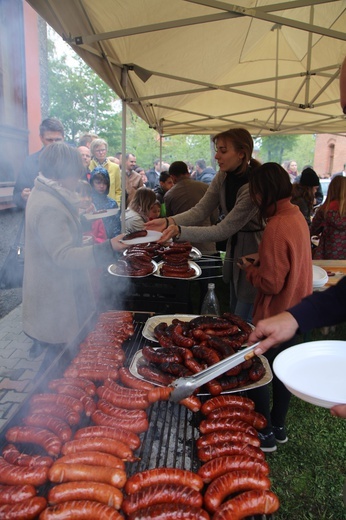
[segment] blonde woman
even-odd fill
[[[149,188],[141,187],[135,191],[135,194],[128,207],[125,213],[125,229],[126,233],[130,233],[141,230],[145,228],[145,223],[149,221],[149,217],[150,211],[156,202],[156,195],[154,191]]]
[[[119,207],[121,203],[121,196],[122,192],[121,187],[121,174],[119,166],[113,162],[107,157],[108,149],[108,143],[103,139],[99,138],[93,140],[90,146],[90,150],[92,157],[89,167],[90,172],[99,167],[106,169],[109,175],[110,180],[110,184],[108,196],[117,202]]]
[[[319,245],[315,250],[313,255],[315,259],[323,259],[346,260],[346,177],[340,176],[336,176],[331,181],[328,190],[326,200],[317,211],[313,219],[310,230],[311,235],[320,235],[319,240]]]

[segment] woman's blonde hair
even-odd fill
[[[105,146],[105,147],[108,152],[108,145],[107,141],[101,138],[97,138],[92,141],[90,145],[90,151],[92,155],[94,155],[95,149],[98,147],[103,146],[101,145]]]
[[[339,201],[339,213],[341,217],[346,216],[346,178],[341,175],[336,175],[331,181],[329,185],[327,194],[325,202],[321,206],[324,216],[329,209],[331,201]]]
[[[155,192],[151,189],[146,187],[142,187],[137,189],[134,196],[129,205],[129,208],[135,211],[141,215],[141,217],[147,220],[149,212],[152,206],[156,200],[156,196]]]

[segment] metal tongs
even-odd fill
[[[253,351],[258,346],[260,342],[258,342],[250,346],[243,346],[237,353],[210,366],[198,373],[188,377],[182,377],[177,379],[171,384],[174,388],[170,395],[170,401],[179,402],[185,398],[193,394],[194,391],[203,385],[215,378],[233,368],[242,362],[249,359],[255,355]]]

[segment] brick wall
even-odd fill
[[[325,177],[337,172],[343,171],[343,167],[346,162],[346,134],[339,135],[329,134],[318,134],[316,137],[316,142],[314,160],[314,169],[320,177]]]

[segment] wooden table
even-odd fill
[[[325,288],[337,284],[342,277],[346,275],[346,260],[313,260],[313,265],[319,266],[327,272],[328,276],[328,281],[324,287]]]

